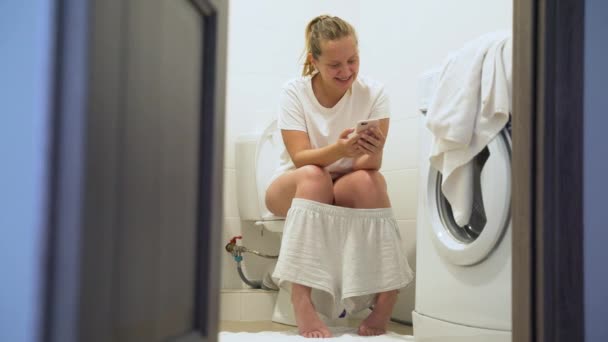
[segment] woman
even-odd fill
[[[360,335],[377,335],[385,333],[399,289],[408,284],[413,276],[400,245],[396,224],[391,212],[386,183],[379,170],[389,125],[388,99],[381,84],[358,76],[359,66],[358,43],[354,27],[338,17],[323,15],[313,19],[306,27],[306,46],[307,54],[302,77],[290,82],[284,87],[280,103],[278,123],[286,149],[281,158],[281,165],[266,192],[266,202],[268,209],[278,216],[287,216],[280,256],[273,277],[277,278],[282,286],[291,285],[291,297],[300,334],[306,337],[330,337],[331,333],[316,312],[327,301],[355,312],[373,304],[373,311],[357,328]],[[353,135],[355,123],[365,119],[380,119],[380,126]],[[336,253],[330,257],[316,258],[328,250]],[[316,299],[311,296],[311,289],[323,292]],[[373,245],[376,240],[385,245],[378,250]],[[384,260],[376,265],[368,264],[368,260]],[[328,315],[335,315],[335,310],[327,308]],[[363,260],[361,254],[373,253]],[[361,209],[356,211],[339,207]],[[362,229],[355,227],[364,224]]]

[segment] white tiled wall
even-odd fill
[[[400,227],[410,264],[415,268],[415,236],[418,185],[418,131],[422,117],[418,112],[417,79],[422,72],[441,63],[447,54],[478,35],[495,30],[512,28],[512,4],[511,0],[469,0],[453,1],[431,0],[408,1],[398,0],[266,0],[260,1],[230,0],[226,134],[225,195],[226,225],[224,231],[225,240],[234,235],[244,235],[246,245],[262,249],[267,252],[278,251],[278,238],[270,233],[260,234],[259,229],[248,223],[239,222],[236,203],[234,143],[237,136],[246,132],[259,131],[276,115],[277,98],[281,85],[300,74],[300,59],[304,43],[304,27],[311,18],[322,13],[337,15],[354,24],[359,36],[361,61],[361,73],[385,83],[391,99],[392,115],[382,171],[389,185],[389,193]],[[223,264],[222,285],[224,289],[244,288],[236,273],[236,266],[226,253]],[[413,308],[413,286],[402,292],[395,313],[399,319],[409,320],[409,313]],[[245,255],[245,270],[253,278],[259,279],[268,265],[268,261]]]
[[[278,293],[259,290],[222,290],[221,297],[220,320],[235,321],[266,321],[271,320],[274,304]]]

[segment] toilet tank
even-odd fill
[[[276,121],[268,126],[264,132],[260,132],[245,134],[238,137],[235,144],[235,163],[236,171],[237,203],[241,220],[252,221],[266,220],[276,218],[265,206],[265,193],[268,183],[278,167],[283,146],[279,131],[276,127]]]

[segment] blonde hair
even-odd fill
[[[321,54],[321,40],[335,40],[352,35],[356,44],[358,41],[354,27],[344,20],[336,16],[324,15],[320,15],[310,21],[306,27],[305,34],[305,59],[302,74],[304,76],[310,75],[315,72],[315,68],[308,56],[310,53],[316,60]]]

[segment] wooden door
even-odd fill
[[[227,5],[226,1],[180,0],[94,0],[88,2],[66,0],[59,7],[60,20],[58,68],[57,117],[55,159],[57,181],[52,201],[57,210],[51,225],[53,238],[49,247],[50,260],[45,341],[215,341],[217,337],[220,235],[222,214],[222,187]]]

